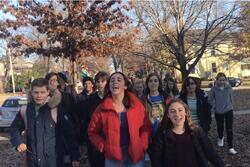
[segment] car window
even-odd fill
[[[4,102],[3,107],[18,107],[19,106],[18,101],[19,100],[16,99],[12,100],[7,100]]]
[[[3,107],[18,107],[22,105],[27,104],[27,101],[25,100],[11,99],[13,100],[5,100],[4,104],[3,102]]]

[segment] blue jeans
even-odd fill
[[[144,165],[144,159],[143,159],[140,161],[136,163],[133,163],[128,153],[127,148],[127,147],[123,148],[122,149],[122,154],[123,158],[122,161],[117,160],[113,160],[105,159],[105,167],[143,167]]]

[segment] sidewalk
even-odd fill
[[[235,116],[236,115],[239,115],[250,114],[250,110],[237,110],[239,111],[234,111]]]
[[[235,110],[237,111],[233,111],[234,115],[241,115],[250,114],[250,110]],[[214,117],[214,113],[212,113],[212,117]]]

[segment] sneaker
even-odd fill
[[[237,154],[237,152],[234,148],[230,148],[229,150],[229,154],[233,155]]]
[[[219,137],[218,142],[219,143],[217,143],[219,147],[223,147],[224,145],[224,136],[221,140]]]

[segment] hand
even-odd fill
[[[79,161],[72,161],[72,167],[79,167]]]
[[[21,144],[17,147],[17,151],[20,153],[25,152],[27,149],[27,145],[23,143]]]
[[[105,145],[101,144],[100,144],[99,148],[100,146],[99,150],[102,154],[104,151],[104,146]]]

